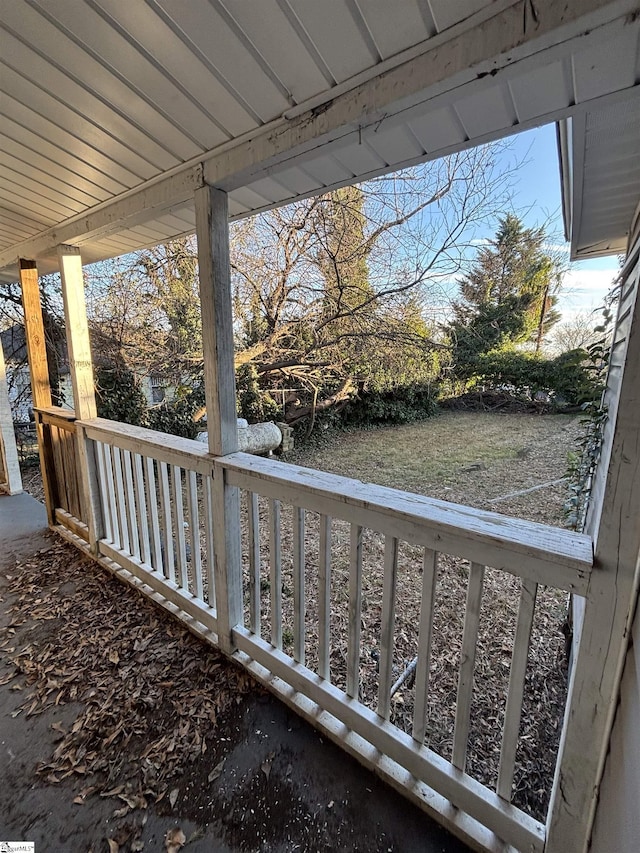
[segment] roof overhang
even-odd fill
[[[434,0],[426,7],[411,0],[368,6],[332,0],[330,15],[311,12],[322,5],[275,1],[182,4],[171,0],[122,3],[117,0],[15,0],[3,7],[1,60],[4,95],[0,130],[3,158],[0,170],[0,280],[15,280],[18,257],[37,259],[42,273],[56,268],[55,247],[62,242],[80,245],[85,263],[115,256],[194,231],[193,191],[205,182],[229,191],[231,217],[235,219],[300,198],[454,152],[552,121],[625,102],[638,96],[637,51],[640,28],[637,0],[569,0],[561,5],[554,0],[461,0],[454,8],[445,0]]]
[[[571,243],[571,260],[581,260],[616,254],[625,254],[629,247],[629,237],[636,230],[640,209],[640,98],[634,97],[590,110],[558,123],[558,136],[564,221],[566,237]]]

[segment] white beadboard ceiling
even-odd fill
[[[55,269],[55,243],[79,244],[85,263],[111,257],[195,230],[192,188],[205,179],[229,191],[231,217],[237,218],[309,195],[569,116],[590,126],[601,112],[616,122],[628,113],[622,102],[638,107],[640,0],[565,0],[353,0],[0,0],[0,280],[15,280],[17,257],[37,257],[42,273]],[[620,216],[603,239],[620,239],[628,225]],[[595,243],[602,238],[594,218],[584,239]],[[602,200],[589,192],[586,171],[582,205]]]

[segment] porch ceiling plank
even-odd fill
[[[290,178],[306,167],[311,181],[301,192],[311,193],[454,151],[582,109],[565,84],[537,86],[538,107],[527,109],[528,77],[553,62],[557,80],[570,57],[606,43],[622,71],[597,90],[612,99],[631,82],[637,59],[616,49],[619,39],[628,46],[640,31],[640,22],[624,17],[636,9],[635,0],[572,0],[568,4],[538,0],[535,19],[526,0],[466,0],[458,5],[440,4],[434,19],[448,22],[437,35],[426,18],[411,36],[405,25],[416,17],[415,7],[403,0],[400,11],[383,2],[351,8],[344,0],[334,0],[337,15],[346,16],[344,34],[335,27],[336,18],[296,4],[286,16],[274,0],[261,6],[262,16],[251,15],[251,3],[207,4],[193,1],[194,16],[208,22],[220,21],[246,62],[232,68],[201,41],[205,27],[195,27],[183,4],[158,0],[145,6],[142,17],[112,0],[51,5],[35,0],[28,7],[44,30],[55,28],[100,71],[94,91],[79,76],[80,65],[65,67],[63,54],[38,41],[36,68],[45,62],[74,85],[74,109],[65,106],[47,81],[32,82],[9,68],[10,84],[2,109],[15,125],[28,129],[32,149],[47,141],[46,155],[69,166],[77,155],[85,177],[102,187],[100,172],[129,188],[118,195],[44,229],[32,238],[0,252],[0,269],[15,268],[16,256],[47,257],[59,242],[85,243],[154,219],[177,205],[189,203],[194,189],[204,181],[192,178],[203,164],[205,182],[229,192],[285,172],[281,186],[300,192]],[[260,127],[253,119],[228,128],[235,138],[211,141],[196,120],[174,112],[177,100],[229,125],[224,97],[186,92],[183,68],[164,69],[151,51],[152,39],[143,25],[146,20],[155,32],[170,32],[200,80],[219,72],[221,91],[243,111],[242,100],[263,120],[272,109],[271,119]],[[128,131],[119,142],[116,122],[129,117],[132,106],[117,101],[124,85],[134,101],[196,138],[202,153],[177,152],[169,134],[158,133],[158,145],[167,147],[168,159]],[[428,128],[438,124],[438,113],[469,97],[466,135],[453,123],[450,133],[429,139]],[[263,186],[265,199],[259,191],[248,200],[231,199],[233,217],[288,201],[287,192]],[[390,58],[380,46],[385,25],[404,13],[405,49]],[[246,86],[250,80],[275,92],[272,106],[260,113]],[[358,162],[358,146],[370,156],[384,141],[383,165]],[[333,149],[346,146],[357,155],[333,158],[332,169],[326,168]],[[135,117],[145,138],[155,135],[141,113]],[[478,97],[490,98],[486,111],[472,104]],[[353,29],[354,43],[350,56],[345,34]],[[293,103],[282,116],[274,109],[285,101]],[[103,257],[102,251],[87,249],[86,256]],[[10,32],[12,50],[22,43]],[[597,91],[584,84],[585,97]],[[74,153],[71,162],[63,158],[65,151]]]
[[[111,194],[108,190],[92,181],[83,178],[79,173],[69,169],[59,168],[59,164],[50,158],[32,149],[27,148],[3,132],[0,136],[0,148],[5,156],[13,157],[17,169],[28,170],[27,174],[36,176],[49,186],[56,187],[73,188],[78,192],[92,199],[94,204],[109,198]],[[2,127],[6,130],[3,120]],[[119,191],[125,188],[121,186]]]
[[[163,169],[170,168],[179,159],[188,159],[198,149],[213,147],[233,135],[234,129],[223,127],[195,104],[187,89],[162,68],[165,58],[159,44],[153,54],[127,32],[125,27],[97,4],[76,0],[61,3],[39,2],[40,13],[54,22],[57,36],[69,34],[81,47],[78,76],[80,80],[91,80],[94,73],[97,77],[96,86],[105,100],[114,110],[114,118],[121,111],[126,117],[133,106],[140,105],[139,116],[130,116],[135,123],[125,138],[134,133],[139,134],[143,149],[164,162]],[[245,117],[243,131],[253,124]],[[153,138],[158,132],[158,142]]]
[[[22,103],[6,91],[6,82],[0,107],[3,118],[7,117],[27,132],[28,137],[39,151],[41,144],[40,140],[45,140],[61,150],[70,154],[74,165],[82,174],[85,169],[101,173],[129,189],[150,177],[154,170],[146,164],[144,169],[139,173],[134,164],[129,163],[125,165],[112,155],[107,147],[95,146],[82,135],[78,136],[62,120],[48,118],[36,110],[34,102]]]
[[[10,147],[17,146],[18,150],[34,164],[49,168],[48,164],[52,164],[50,168],[62,177],[67,175],[81,187],[86,184],[90,187],[97,187],[106,199],[126,191],[133,183],[116,180],[115,176],[99,169],[96,165],[83,160],[76,147],[71,151],[52,139],[48,138],[8,117],[0,104],[0,114],[2,118],[2,129],[7,138]]]
[[[150,149],[144,145],[144,137],[130,127],[125,131],[125,122],[114,112],[100,110],[101,102],[97,99],[86,98],[77,100],[71,97],[69,105],[56,93],[66,94],[69,89],[64,74],[57,81],[57,87],[52,86],[53,91],[48,91],[4,64],[1,71],[3,85],[15,99],[42,118],[48,128],[52,126],[63,129],[76,140],[81,140],[97,151],[101,151],[115,162],[146,179],[156,174],[158,170],[171,168],[176,162],[174,158],[154,144]],[[55,68],[41,70],[44,81],[56,76]],[[26,56],[26,61],[34,62],[36,57]],[[122,131],[122,140],[118,135]]]
[[[219,460],[220,465],[227,470],[229,483],[265,496],[367,527],[440,552],[455,555],[557,588],[584,594],[589,582],[593,558],[592,541],[587,536],[501,515],[432,499],[289,464],[282,475],[272,461],[237,452]]]

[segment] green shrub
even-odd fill
[[[191,439],[195,439],[198,433],[198,428],[194,418],[195,412],[205,404],[204,387],[200,384],[194,389],[183,389],[176,399],[170,402],[165,402],[149,410],[148,417],[149,426],[151,429]]]
[[[432,383],[414,383],[384,390],[363,390],[351,401],[340,414],[341,423],[346,426],[366,426],[400,424],[421,420],[432,416],[437,412],[436,393]]]
[[[601,389],[599,382],[595,379],[587,363],[587,354],[584,350],[578,349],[563,353],[554,359],[550,359],[515,351],[506,351],[487,353],[477,358],[473,382],[475,386],[482,385],[485,389],[502,389],[507,388],[517,395],[533,399],[538,392],[543,392],[563,401],[570,405],[580,405],[597,397]]]
[[[259,385],[259,379],[256,367],[251,362],[240,366],[236,371],[237,405],[238,417],[244,418],[250,423],[262,423],[268,421],[276,421],[281,419],[280,408],[267,391],[262,390]]]
[[[141,426],[145,426],[147,422],[147,402],[139,382],[131,370],[123,366],[111,368],[97,367],[95,371],[95,382],[97,413],[99,417],[124,423]]]

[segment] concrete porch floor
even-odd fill
[[[274,698],[257,690],[242,696],[238,706],[218,721],[216,735],[226,746],[224,776],[233,781],[212,787],[215,820],[199,823],[196,810],[179,806],[167,815],[167,802],[159,809],[151,803],[145,811],[143,830],[136,836],[137,848],[125,841],[118,850],[163,851],[166,831],[179,826],[188,840],[184,850],[238,853],[242,851],[387,851],[431,853],[462,853],[469,849],[326,739]],[[81,807],[73,802],[76,791],[70,779],[51,786],[36,779],[33,768],[55,750],[54,722],[70,726],[78,709],[71,706],[55,707],[35,716],[13,715],[25,699],[13,681],[1,684],[11,669],[4,652],[0,652],[0,764],[3,778],[0,787],[0,840],[34,841],[37,853],[79,853],[107,851],[108,843],[124,822],[114,818],[114,801],[93,796]],[[57,537],[48,531],[43,506],[24,493],[14,497],[0,497],[0,634],[4,634],[13,617],[7,612],[12,602],[7,589],[17,559],[25,559],[52,545]],[[196,803],[208,781],[195,776],[181,779]],[[16,646],[30,629],[28,625],[17,629]],[[273,762],[265,785],[264,761]],[[246,780],[246,788],[238,789],[238,780]],[[126,594],[138,598],[133,589]]]

